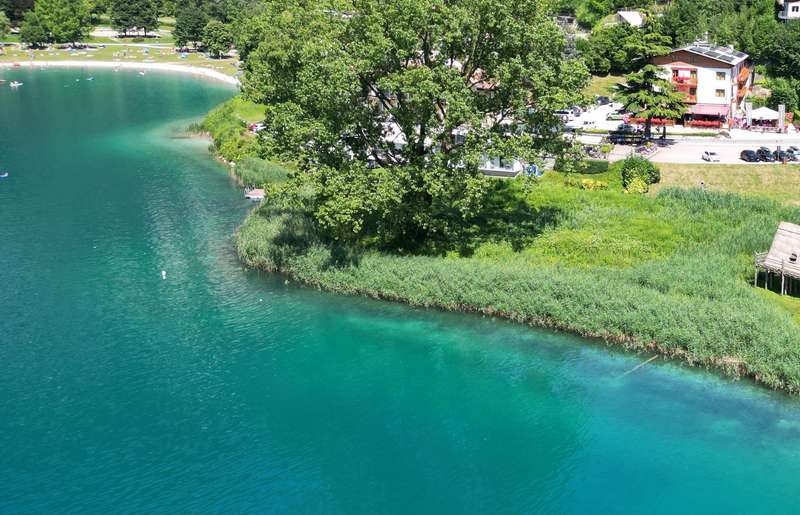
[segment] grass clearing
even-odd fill
[[[616,86],[624,81],[624,76],[610,74],[606,76],[592,76],[591,81],[584,90],[584,94],[589,98],[593,98],[596,96],[605,96],[612,97],[616,90]]]
[[[737,165],[723,164],[659,164],[662,174],[662,182],[654,187],[655,192],[671,187],[698,187],[702,181],[709,190],[737,193],[765,197],[783,203],[796,205],[800,204],[800,165],[792,164]]]

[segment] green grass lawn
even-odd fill
[[[624,81],[624,76],[610,74],[606,76],[593,76],[588,86],[585,88],[584,93],[587,97],[592,98],[596,96],[607,96],[612,97],[616,90],[616,86]]]
[[[702,181],[709,190],[737,193],[769,198],[785,204],[800,205],[800,165],[781,165],[707,164],[659,164],[662,174],[662,182],[654,188],[655,192],[668,187],[697,187]]]

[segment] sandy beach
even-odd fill
[[[164,63],[123,62],[103,61],[37,61],[0,62],[0,69],[6,68],[107,68],[144,71],[158,71],[182,73],[189,74],[223,82],[237,87],[241,84],[237,78],[226,74],[203,67]]]

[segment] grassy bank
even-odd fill
[[[699,365],[712,366],[728,374],[749,376],[771,387],[800,393],[800,327],[794,314],[798,303],[752,288],[752,252],[766,249],[779,220],[800,220],[800,211],[770,200],[697,190],[664,189],[653,196],[623,194],[618,178],[609,172],[591,175],[591,179],[609,182],[608,190],[589,191],[565,185],[564,177],[551,172],[539,185],[530,190],[513,181],[496,182],[490,210],[448,256],[400,256],[373,252],[354,252],[333,248],[320,239],[310,218],[302,213],[281,211],[267,204],[252,212],[238,233],[237,251],[247,265],[270,271],[279,271],[305,283],[334,292],[395,300],[415,305],[496,315],[533,325],[563,329],[637,349],[649,349]]]
[[[263,120],[263,107],[237,96],[221,105],[209,113],[201,125],[194,127],[194,130],[208,133],[213,141],[212,151],[219,157],[231,165],[231,172],[244,187],[262,187],[266,184],[285,180],[291,170],[291,165],[271,162],[258,157],[257,137],[248,130],[246,125]]]
[[[738,193],[769,198],[787,204],[800,204],[800,165],[765,164],[759,165],[735,164],[736,165],[722,164],[694,165],[690,164],[666,164],[658,164],[662,172],[662,181],[656,189],[672,187],[696,187],[702,182],[707,188],[717,191]]]

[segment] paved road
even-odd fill
[[[715,151],[720,157],[720,163],[735,164],[746,164],[739,157],[742,150],[749,149],[754,150],[763,145],[775,150],[779,146],[784,149],[791,145],[800,146],[800,138],[773,140],[762,140],[755,142],[747,142],[712,139],[706,141],[690,140],[677,141],[672,145],[661,149],[650,159],[655,162],[668,163],[704,163],[702,157],[703,151]]]

